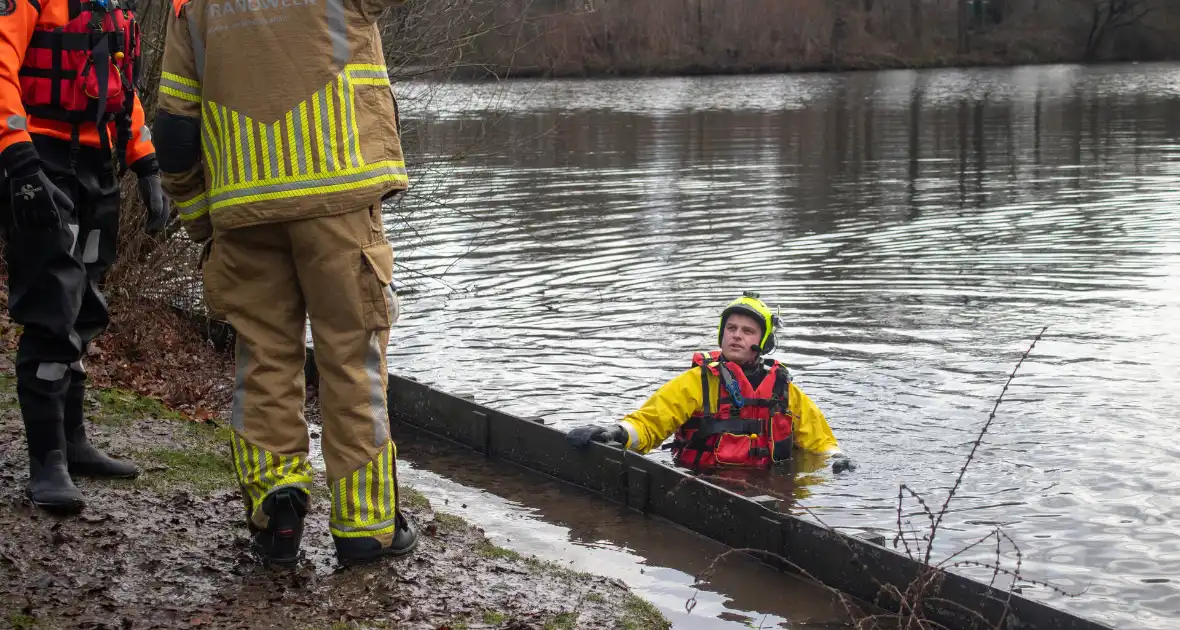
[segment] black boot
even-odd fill
[[[68,381],[65,375],[53,380],[42,378],[37,373],[39,366],[30,362],[17,365],[17,390],[28,449],[30,476],[25,492],[33,504],[48,511],[71,514],[81,511],[86,506],[82,495],[69,476],[66,461],[66,442],[63,431],[63,402]]]
[[[76,476],[105,478],[128,479],[136,478],[141,470],[132,462],[111,458],[88,441],[84,426],[85,375],[71,368],[70,375],[71,381],[65,397],[64,410],[64,435],[67,442],[66,451],[69,473]]]
[[[396,528],[394,533],[377,537],[363,537],[349,538],[333,536],[338,560],[343,566],[353,566],[372,562],[384,557],[399,557],[410,553],[417,547],[418,535],[415,525],[400,510],[396,516]]]
[[[30,458],[30,477],[26,490],[26,495],[35,506],[53,512],[64,514],[77,514],[85,508],[84,498],[69,476],[66,465],[65,455],[60,449],[48,452],[41,461],[34,457]]]
[[[294,566],[298,562],[299,550],[308,503],[308,493],[295,488],[283,488],[268,495],[263,501],[261,507],[262,517],[250,518],[248,522],[252,537],[252,551],[267,565],[275,564],[284,567]],[[265,521],[259,524],[256,520]]]

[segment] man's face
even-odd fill
[[[729,360],[743,365],[752,361],[756,358],[757,354],[751,347],[760,344],[763,333],[762,328],[758,320],[748,315],[734,313],[727,318],[723,329],[721,347],[723,355]]]

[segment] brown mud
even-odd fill
[[[450,630],[485,628],[553,630],[577,628],[639,630],[671,627],[659,612],[617,580],[571,571],[492,545],[478,528],[457,517],[434,510],[422,496],[403,485],[402,508],[418,523],[422,537],[412,556],[346,570],[337,566],[326,524],[327,489],[323,478],[317,479],[303,545],[305,556],[295,570],[266,569],[250,553],[241,500],[228,462],[227,430],[216,421],[192,422],[152,400],[119,390],[92,391],[88,396],[88,428],[93,442],[114,455],[135,460],[145,472],[135,481],[77,480],[89,503],[80,517],[56,517],[33,507],[24,496],[27,461],[10,357],[0,357],[0,530],[0,629],[66,628],[262,628],[313,629],[380,628]]]

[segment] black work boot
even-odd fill
[[[398,557],[411,553],[416,547],[418,540],[416,526],[400,510],[396,516],[396,532],[380,536],[351,538],[333,536],[338,560],[343,566],[353,566],[372,562],[384,557]]]
[[[77,514],[85,508],[84,497],[74,484],[67,471],[65,454],[59,450],[49,451],[40,461],[35,457],[30,457],[30,477],[26,489],[26,495],[34,505],[47,511],[64,514]]]
[[[83,408],[85,392],[85,376],[77,373],[71,368],[71,382],[67,390],[64,405],[64,435],[66,439],[66,454],[69,473],[76,476],[87,477],[126,479],[136,478],[140,473],[139,468],[132,462],[112,458],[90,443],[85,433]]]
[[[132,462],[112,458],[90,443],[82,426],[77,426],[72,435],[67,434],[67,443],[66,454],[69,474],[84,477],[127,479],[136,478],[140,473],[139,468]]]
[[[67,381],[65,377],[52,380],[43,379],[36,373],[40,366],[32,361],[17,365],[17,390],[28,449],[30,477],[26,489],[26,495],[35,506],[55,513],[76,514],[85,507],[84,497],[69,476],[66,459],[66,441],[63,434],[62,407]]]
[[[308,494],[296,488],[284,488],[269,494],[263,501],[260,510],[247,522],[252,536],[252,551],[268,566],[272,564],[284,567],[297,565],[304,521],[308,505]]]

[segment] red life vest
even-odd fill
[[[78,124],[95,122],[104,147],[110,146],[106,130],[107,123],[114,119],[119,135],[121,160],[129,137],[135,86],[138,80],[140,49],[140,28],[128,0],[69,0],[69,23],[49,30],[38,25],[31,37],[19,75],[23,105],[30,115],[74,124],[76,136]]]
[[[674,460],[682,466],[698,469],[732,466],[736,467],[767,468],[776,462],[790,459],[793,448],[793,418],[789,406],[790,373],[778,361],[766,359],[768,374],[756,389],[749,381],[737,363],[721,361],[721,352],[715,351],[709,354],[695,353],[692,365],[701,367],[703,396],[703,406],[676,433],[671,447]],[[710,413],[709,372],[719,377],[719,406],[716,414]],[[740,399],[731,395],[730,388],[736,390]]]

